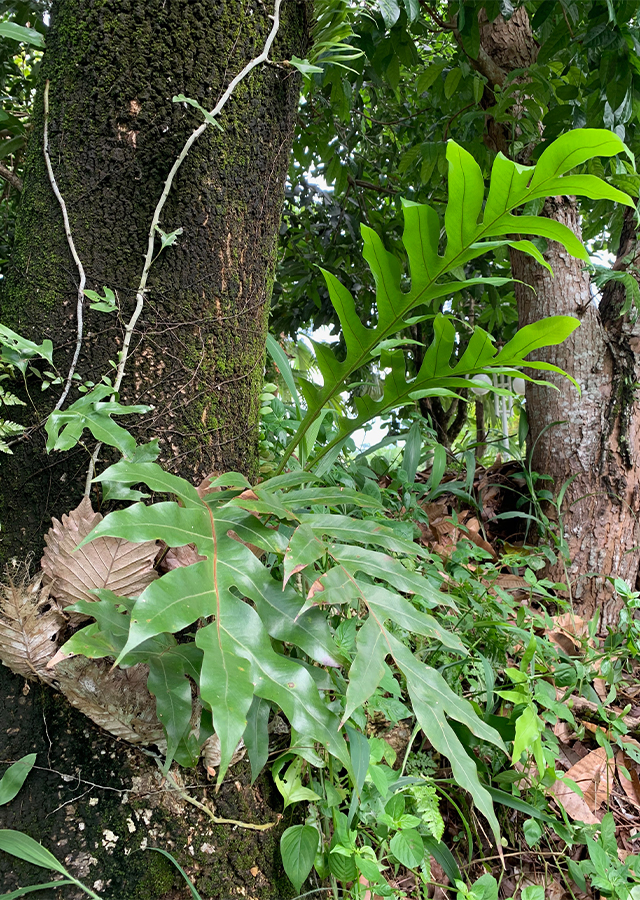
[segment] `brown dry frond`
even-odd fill
[[[111,537],[99,538],[78,550],[77,546],[103,518],[101,514],[93,511],[89,499],[85,497],[77,508],[68,515],[62,515],[62,522],[54,518],[52,527],[45,537],[46,547],[41,563],[45,578],[45,583],[50,585],[51,594],[63,608],[81,599],[95,601],[94,589],[109,589],[120,596],[137,597],[159,575],[153,567],[159,545],[153,541],[138,543]],[[86,621],[86,616],[70,612],[71,621],[77,624]]]
[[[20,577],[6,573],[4,582],[0,584],[0,661],[17,674],[29,678],[38,677],[47,682],[52,681],[46,669],[46,664],[57,650],[59,636],[65,625],[66,618],[50,599],[48,587],[43,588],[41,575],[31,581],[26,572]]]

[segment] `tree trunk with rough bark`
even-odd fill
[[[638,339],[629,321],[618,316],[624,300],[622,286],[611,282],[606,288],[599,308],[593,301],[590,279],[581,261],[574,259],[560,246],[550,241],[545,257],[553,268],[553,277],[536,262],[514,250],[511,254],[513,276],[524,284],[515,283],[520,327],[549,315],[568,315],[579,319],[581,325],[564,344],[537,352],[537,358],[559,365],[580,383],[581,394],[564,378],[551,376],[557,391],[527,383],[526,398],[530,429],[528,442],[530,462],[534,471],[554,478],[556,497],[568,480],[573,478],[565,493],[559,523],[567,549],[568,562],[561,559],[547,574],[559,581],[569,580],[574,611],[588,619],[599,613],[601,630],[615,623],[620,607],[607,577],[621,577],[634,587],[640,563],[640,524],[638,517],[639,473],[633,462],[640,437],[634,386],[640,375],[637,359]],[[475,66],[488,77],[491,85],[502,84],[510,71],[525,68],[534,62],[538,51],[525,8],[521,6],[507,22],[500,16],[481,25],[481,51]],[[570,198],[552,198],[546,202],[543,214],[566,224],[581,238],[580,221],[576,205]],[[624,258],[636,252],[638,238],[628,215],[615,268],[625,268]],[[487,144],[509,156],[510,137],[503,126],[490,119],[487,132]],[[532,148],[525,148],[517,161],[526,162]]]
[[[175,245],[161,252],[151,270],[143,313],[136,326],[120,402],[150,404],[155,409],[140,420],[127,419],[139,443],[159,437],[163,464],[194,481],[215,470],[257,474],[257,432],[267,321],[284,188],[299,93],[299,77],[293,68],[268,64],[257,67],[237,87],[220,117],[222,131],[210,126],[195,143],[177,175],[159,225],[165,233],[183,229]],[[105,285],[117,293],[119,315],[85,310],[84,334],[78,369],[81,379],[99,382],[122,347],[124,326],[134,310],[152,216],[173,162],[203,116],[190,105],[171,101],[181,93],[211,110],[233,77],[261,51],[272,26],[273,3],[230,0],[117,2],[113,0],[59,0],[54,4],[41,80],[50,79],[49,142],[55,178],[68,210],[72,235],[87,276],[87,287],[101,292]],[[2,297],[2,322],[39,343],[45,336],[54,341],[56,367],[66,377],[75,346],[78,272],[70,254],[59,205],[51,188],[43,155],[43,90],[38,97],[10,273]],[[0,495],[0,559],[40,553],[43,532],[51,518],[77,506],[89,460],[85,449],[46,457],[42,427],[4,459]],[[270,56],[274,61],[306,55],[308,4],[296,1],[283,3],[280,28]],[[23,422],[30,427],[42,421],[61,393],[60,386],[41,393],[33,379]]]
[[[623,578],[634,587],[639,564],[640,526],[637,515],[640,486],[640,471],[633,462],[640,435],[633,386],[640,376],[636,353],[639,338],[619,314],[625,295],[621,285],[609,282],[599,308],[593,301],[589,276],[581,261],[570,256],[560,245],[550,241],[545,257],[554,271],[554,277],[532,260],[528,261],[522,254],[513,254],[512,265],[514,277],[525,282],[517,291],[520,326],[550,315],[568,315],[580,319],[580,327],[561,346],[549,348],[537,356],[564,369],[578,381],[580,394],[563,377],[553,375],[548,379],[558,387],[557,391],[527,383],[527,407],[530,429],[530,461],[534,471],[552,476],[556,492],[571,478],[558,520],[568,551],[567,573],[561,561],[550,574],[561,581],[568,574],[575,611],[590,619],[599,611],[601,629],[615,625],[619,609],[606,576]],[[553,198],[545,204],[544,213],[567,225],[580,237],[580,223],[575,203],[566,198]],[[631,221],[617,263],[636,246]]]
[[[177,176],[159,225],[166,233],[182,228],[178,243],[161,253],[151,270],[144,310],[136,327],[120,402],[152,404],[155,409],[141,420],[129,417],[138,443],[159,437],[163,465],[196,482],[213,470],[256,473],[258,415],[268,311],[284,185],[298,102],[299,76],[290,66],[260,65],[236,89],[219,120],[223,131],[210,127],[195,144]],[[187,104],[171,102],[180,93],[212,109],[233,77],[261,51],[272,26],[273,0],[55,0],[41,78],[50,80],[49,135],[54,176],[67,206],[73,238],[87,274],[87,287],[102,292],[104,284],[117,293],[119,315],[87,312],[78,370],[83,380],[98,381],[122,348],[123,326],[134,308],[151,219],[170,167],[202,116]],[[183,773],[195,798],[207,801],[218,817],[277,827],[260,831],[212,821],[169,789],[155,763],[137,749],[111,738],[42,684],[29,685],[0,666],[0,759],[7,763],[35,750],[38,764],[14,802],[0,808],[0,827],[22,829],[44,843],[74,874],[109,900],[176,900],[192,896],[170,864],[158,854],[138,851],[147,846],[170,850],[192,876],[203,897],[222,900],[241,895],[256,900],[279,900],[295,893],[282,871],[278,847],[281,830],[291,823],[277,814],[278,801],[267,778],[252,785],[246,763],[234,767],[217,795],[202,773]],[[73,262],[43,158],[43,90],[39,90],[11,271],[2,294],[2,322],[33,341],[53,340],[57,368],[65,377],[75,346],[78,272]],[[36,568],[51,519],[74,508],[82,495],[89,454],[85,448],[46,457],[41,423],[60,395],[60,387],[40,393],[37,380],[30,380],[24,424],[34,430],[2,460],[0,557],[3,563],[32,556]],[[273,61],[305,56],[309,2],[289,0],[282,5],[281,25],[270,56]],[[51,879],[51,874],[0,853],[0,885],[6,890]],[[84,893],[69,887],[40,892],[43,900],[78,900]]]

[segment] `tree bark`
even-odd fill
[[[537,358],[559,365],[580,383],[581,394],[563,377],[550,376],[558,391],[527,383],[526,397],[529,426],[528,452],[533,471],[553,477],[556,497],[568,480],[574,478],[566,491],[558,523],[567,553],[547,574],[560,582],[568,578],[575,612],[589,619],[599,612],[601,631],[616,623],[620,605],[607,578],[621,577],[634,587],[640,563],[640,526],[638,520],[639,475],[634,466],[634,451],[640,437],[633,385],[638,381],[637,338],[628,320],[618,317],[622,307],[621,286],[611,282],[605,290],[600,311],[593,301],[590,279],[581,261],[572,258],[560,245],[550,242],[545,256],[553,268],[554,277],[529,257],[513,250],[511,257],[515,285],[520,327],[549,315],[568,315],[580,319],[580,328],[560,346],[539,351]],[[481,43],[491,67],[481,54],[476,66],[495,83],[503,83],[507,73],[533,64],[538,50],[524,6],[507,21],[500,16],[492,23],[484,22],[481,27]],[[566,224],[581,238],[580,221],[575,203],[569,198],[552,198],[546,202],[543,214]],[[492,120],[488,125],[487,142],[509,156],[510,138],[504,128]],[[625,267],[624,257],[637,252],[632,220],[629,216],[615,267]],[[531,147],[519,153],[518,162],[527,161]]]
[[[593,300],[589,276],[582,263],[552,241],[545,255],[553,270],[554,277],[531,259],[516,253],[511,260],[514,277],[524,282],[517,290],[519,321],[522,326],[548,315],[568,315],[580,319],[580,326],[564,344],[539,352],[537,356],[562,368],[574,377],[582,389],[580,394],[563,377],[552,375],[549,379],[558,391],[528,383],[526,393],[530,432],[529,443],[531,468],[554,478],[556,494],[569,479],[573,479],[566,492],[558,523],[567,548],[567,570],[562,560],[550,571],[551,577],[562,580],[568,575],[575,611],[590,619],[599,611],[602,629],[616,624],[619,607],[607,576],[623,578],[634,587],[639,563],[640,524],[637,517],[640,471],[633,464],[634,451],[640,438],[638,417],[634,412],[634,384],[640,375],[634,351],[638,339],[618,314],[623,302],[619,296],[620,285],[606,287],[600,311]],[[580,237],[580,223],[575,203],[566,198],[553,198],[545,204],[544,213],[567,225]],[[636,236],[628,234],[618,260],[627,255]]]
[[[299,77],[291,67],[260,65],[237,87],[219,119],[223,133],[210,126],[194,145],[177,176],[159,225],[167,233],[183,228],[176,244],[162,252],[152,267],[144,312],[136,327],[121,402],[151,404],[155,409],[134,425],[139,443],[158,436],[164,465],[195,481],[214,470],[257,474],[257,428],[267,322],[284,185],[297,108]],[[203,121],[199,111],[171,99],[181,92],[211,110],[235,74],[261,51],[272,24],[273,3],[210,0],[194,3],[183,0],[56,0],[41,75],[50,81],[49,150],[56,180],[68,209],[72,234],[87,275],[87,287],[101,292],[105,284],[118,294],[119,316],[87,311],[78,371],[83,379],[98,382],[122,348],[123,326],[133,312],[152,215],[170,168],[190,133]],[[43,91],[39,91],[11,268],[2,297],[2,321],[30,339],[54,341],[56,366],[65,377],[75,346],[75,315],[78,275],[64,233],[61,211],[50,184],[43,157]],[[42,429],[37,429],[4,461],[0,501],[0,556],[5,560],[41,551],[42,533],[52,518],[76,506],[89,459],[84,449],[46,458]],[[280,29],[270,57],[275,61],[305,55],[307,3],[284,2]],[[33,379],[23,424],[33,428],[52,409],[61,389],[41,391]]]

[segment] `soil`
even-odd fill
[[[23,830],[48,848],[74,875],[107,900],[182,900],[192,896],[178,872],[164,856],[144,849],[158,847],[171,852],[192,879],[203,899],[287,900],[296,894],[283,872],[279,852],[280,833],[292,823],[280,815],[281,803],[270,780],[264,774],[251,786],[249,766],[243,761],[233,768],[217,794],[204,773],[172,770],[174,777],[192,796],[214,808],[216,816],[254,823],[275,822],[273,829],[259,832],[228,825],[213,824],[204,813],[184,801],[164,780],[154,759],[141,750],[112,738],[67,704],[65,698],[42,685],[26,682],[0,665],[0,693],[4,699],[0,717],[0,763],[9,764],[29,753],[37,752],[36,764],[15,800],[0,808],[0,827]],[[55,875],[0,852],[0,889],[7,892],[26,885],[51,881]],[[37,892],[41,900],[77,900],[86,896],[79,888],[65,887]]]

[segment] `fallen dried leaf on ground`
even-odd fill
[[[634,764],[632,760],[622,750],[618,750],[615,757],[617,768],[617,772],[620,783],[628,799],[633,803],[640,808],[640,779]]]
[[[572,787],[561,781],[556,781],[550,790],[569,816],[575,820],[594,824],[602,821],[596,814],[602,803],[608,799],[615,773],[614,759],[608,760],[604,748],[599,747],[589,753],[566,772],[565,776],[575,782],[583,792],[583,797],[579,796]]]

